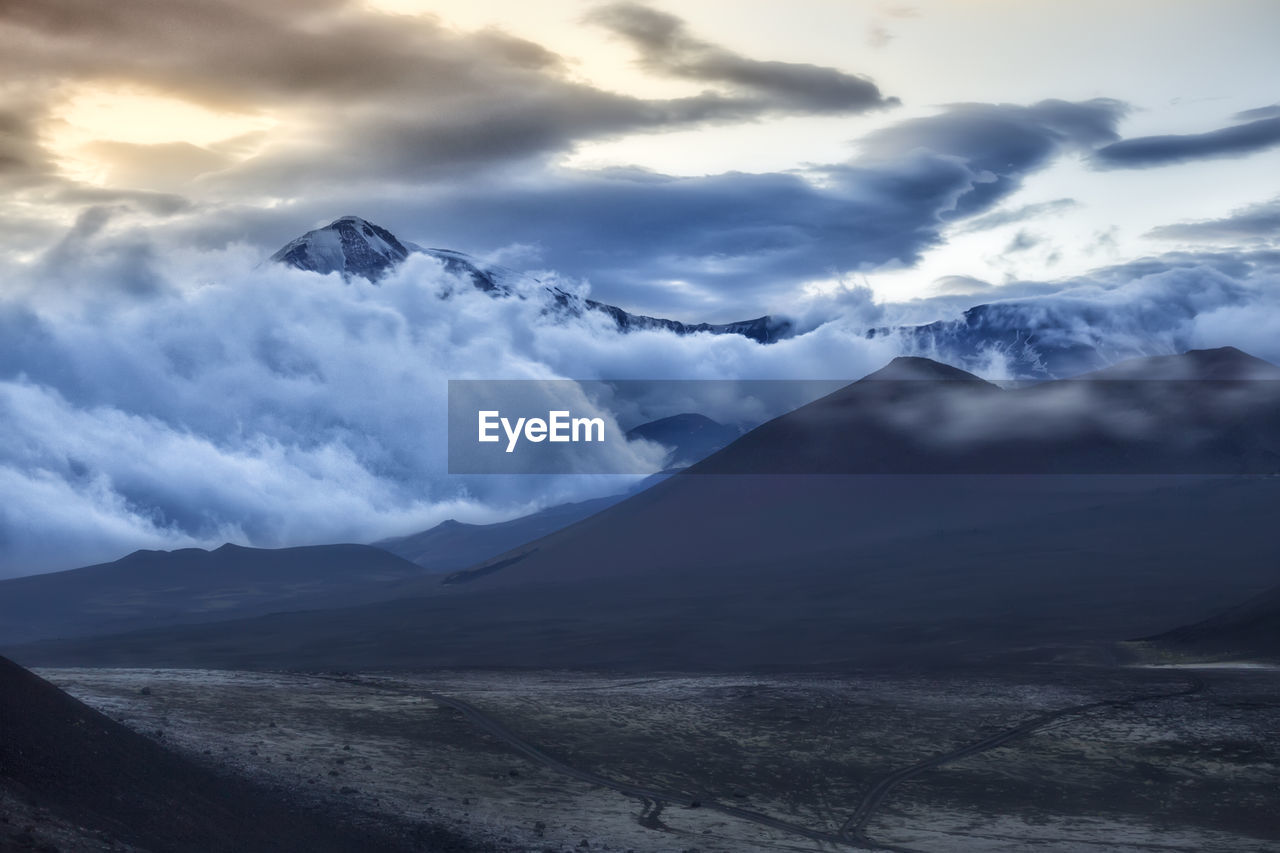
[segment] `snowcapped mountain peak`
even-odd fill
[[[348,279],[357,276],[376,282],[412,254],[424,254],[438,259],[448,272],[471,279],[477,288],[486,291],[508,291],[512,279],[520,277],[511,271],[483,266],[478,260],[461,252],[423,248],[413,243],[402,241],[386,229],[358,216],[349,215],[338,218],[325,227],[310,231],[295,239],[271,256],[271,260],[301,269],[322,274],[338,272]]]
[[[476,288],[496,297],[513,295],[521,286],[538,285],[537,281],[517,272],[490,264],[458,251],[424,247],[399,239],[389,231],[358,216],[350,215],[338,218],[325,227],[310,231],[293,240],[271,256],[270,260],[300,269],[323,274],[339,272],[348,280],[357,275],[375,283],[411,254],[423,254],[437,259],[447,272],[471,281]],[[768,316],[727,324],[690,323],[633,314],[615,306],[573,296],[558,288],[544,287],[557,311],[567,316],[580,316],[586,311],[603,312],[612,318],[620,332],[661,329],[683,335],[697,333],[738,334],[763,344],[789,337],[793,332],[793,325],[785,318]]]
[[[389,231],[357,216],[349,215],[335,220],[327,226],[310,231],[292,241],[273,255],[270,259],[301,269],[324,274],[339,272],[345,277],[360,276],[375,281],[408,256],[411,251]]]

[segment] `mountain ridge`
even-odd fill
[[[388,230],[358,216],[347,215],[297,237],[270,256],[269,261],[320,274],[340,273],[347,281],[359,276],[375,284],[412,254],[423,254],[439,260],[447,272],[469,279],[477,289],[496,297],[513,295],[516,284],[522,280],[541,285],[535,280],[503,267],[487,264],[465,253],[447,249],[427,248],[398,238]],[[557,287],[543,286],[556,309],[572,316],[591,311],[609,315],[620,333],[644,330],[665,330],[681,335],[700,333],[741,335],[762,344],[771,344],[794,333],[793,323],[785,318],[767,315],[747,320],[720,324],[687,322],[632,313],[613,305],[577,296]]]
[[[409,581],[391,602],[299,613],[15,648],[21,659],[45,664],[220,665],[230,660],[268,667],[548,666],[688,669],[949,662],[998,659],[1062,660],[1063,656],[1103,655],[1098,646],[1193,621],[1274,585],[1274,545],[1270,530],[1280,478],[1147,474],[1074,476],[1051,459],[1045,475],[1003,476],[1004,470],[924,467],[899,477],[892,432],[884,439],[867,406],[925,403],[924,417],[903,422],[907,430],[936,422],[928,406],[939,401],[1037,401],[1043,385],[1012,392],[925,359],[889,364],[891,380],[868,378],[755,429],[696,466],[584,520],[463,570]],[[1080,458],[1127,464],[1126,445],[1042,434],[1036,428],[1017,436],[1016,451],[1031,462],[1064,449]],[[814,446],[857,462],[876,441],[886,460],[842,474]],[[1095,390],[1138,383],[1066,382],[1069,389]],[[1084,402],[1109,404],[1109,397],[1084,395]],[[1192,398],[1192,414],[1205,407]]]

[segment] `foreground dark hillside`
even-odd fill
[[[309,853],[412,849],[374,832],[347,827],[268,788],[201,767],[79,702],[47,682],[6,659],[0,657],[0,791],[6,801],[34,807],[51,822],[84,829],[108,847],[116,842],[158,853],[162,851],[295,851]],[[13,826],[0,837],[0,849],[22,849],[41,827],[28,831]]]

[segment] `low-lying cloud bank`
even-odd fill
[[[805,333],[767,347],[736,335],[619,334],[603,314],[568,318],[552,310],[537,286],[517,298],[495,299],[450,276],[430,257],[414,256],[377,286],[262,264],[257,250],[159,251],[141,235],[106,237],[87,220],[64,243],[20,274],[0,310],[0,495],[0,575],[17,575],[114,558],[134,548],[212,545],[228,540],[263,546],[374,539],[425,527],[449,517],[491,521],[542,505],[618,491],[629,481],[599,477],[451,477],[446,474],[445,405],[449,378],[706,379],[856,379],[919,344],[912,335],[867,336],[867,329],[959,317],[956,297],[906,305],[876,304],[865,290],[851,290],[796,308]],[[1280,362],[1280,259],[1275,253],[1172,255],[1061,283],[1027,283],[996,292],[1040,294],[1001,302],[992,322],[1010,328],[1039,325],[1056,343],[1095,347],[1109,358],[1229,344]],[[1000,378],[1010,370],[1005,345],[993,334],[989,346],[936,344],[931,355]],[[660,465],[660,454],[636,446],[637,464]]]

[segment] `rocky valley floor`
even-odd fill
[[[1120,668],[1043,666],[991,671],[848,676],[613,676],[563,672],[287,673],[186,670],[44,669],[39,674],[98,710],[198,760],[285,788],[354,823],[390,827],[422,849],[689,851],[736,853],[749,850],[1078,851],[1131,850],[1280,851],[1280,671],[1263,668]]]

